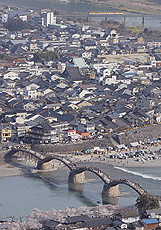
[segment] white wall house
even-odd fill
[[[26,99],[28,99],[33,98],[31,99],[37,98],[37,90],[39,87],[39,86],[33,83],[25,87],[24,91],[23,92],[24,98]]]
[[[8,20],[8,14],[3,14],[2,17],[2,23],[6,23]]]
[[[7,79],[13,80],[17,79],[21,79],[18,77],[18,74],[14,72],[10,71],[8,72],[7,72],[3,74],[3,78],[4,80]]]

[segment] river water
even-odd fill
[[[84,184],[73,189],[68,186],[68,182],[69,170],[65,167],[64,167],[55,171],[48,172],[41,174],[37,175],[41,177],[16,176],[0,178],[0,215],[5,218],[5,217],[13,215],[18,219],[20,215],[24,216],[28,214],[35,208],[42,210],[49,210],[53,208],[57,210],[65,209],[67,207],[93,206],[97,205],[97,201],[100,201],[102,204],[102,198],[101,194],[103,187],[103,182],[95,175],[89,172],[85,172],[87,183]],[[87,165],[97,166],[110,176],[112,179],[116,179],[125,178],[140,184],[151,194],[156,195],[161,195],[161,168],[147,168],[143,167],[129,168],[116,167],[102,163],[93,163],[91,162]],[[124,185],[120,185],[120,191],[123,195],[118,198],[110,200],[113,204],[126,205],[134,205],[138,195],[134,190]],[[50,183],[42,178],[47,178],[51,181]]]
[[[101,6],[97,6],[93,4],[84,3],[78,2],[70,2],[68,3],[50,0],[23,0],[5,0],[5,4],[8,5],[13,6],[20,7],[24,9],[34,9],[38,10],[42,8],[49,9],[53,10],[56,9],[66,12],[70,15],[74,12],[82,12],[86,14],[89,12],[105,11],[110,12],[115,10],[108,7]],[[155,29],[161,29],[161,16],[160,18],[154,17],[147,17],[149,18],[145,18],[145,26],[146,28]],[[141,25],[142,21],[142,18],[138,16],[139,17],[130,18],[132,17],[126,19],[127,25],[132,26],[136,26]],[[110,17],[109,19],[112,19],[120,22],[120,24],[123,20],[123,17],[115,18]],[[91,18],[96,21],[100,21],[104,18]],[[4,0],[0,0],[0,4],[4,4]]]

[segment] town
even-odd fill
[[[155,156],[143,158],[147,147],[150,154],[156,153],[149,148],[160,145],[161,135],[160,131],[161,121],[161,40],[156,39],[145,39],[142,35],[128,36],[117,31],[117,28],[110,30],[100,25],[96,27],[88,22],[80,22],[57,17],[58,13],[43,8],[39,13],[33,10],[25,11],[21,9],[12,9],[8,6],[1,12],[2,20],[0,28],[0,142],[1,150],[16,149],[22,149],[36,151],[47,157],[48,152],[56,154],[75,153],[72,155],[89,155],[91,159],[95,153],[101,158],[103,153],[103,160],[107,161],[105,154],[110,153],[110,159],[119,158],[121,164],[123,159],[140,157],[137,161],[154,160],[159,158]],[[66,216],[59,220],[55,219],[60,214],[56,213],[54,219],[45,220],[34,227],[24,229],[105,229],[109,230],[124,229],[160,229],[160,208],[152,211],[147,209],[158,207],[158,201],[152,195],[153,203],[143,209],[139,206],[139,197],[137,203],[140,214],[134,209],[126,211],[119,209],[118,213],[107,214],[105,210],[103,215],[100,208],[105,209],[105,205],[99,206],[94,209],[94,214],[88,210],[88,214],[75,212],[72,216]],[[0,227],[8,229],[10,223],[1,222]],[[128,148],[130,152],[133,148],[137,152],[120,153]],[[156,152],[160,154],[160,146]],[[110,152],[116,150],[115,155]],[[149,193],[144,196],[151,196]]]
[[[1,142],[14,141],[18,143],[22,142],[31,144],[42,143],[40,144],[76,142],[80,140],[91,138],[101,138],[109,134],[149,126],[156,130],[160,126],[161,118],[160,104],[161,100],[160,81],[160,67],[161,63],[160,48],[161,41],[146,41],[141,37],[126,37],[118,34],[116,30],[113,30],[109,33],[100,28],[94,28],[69,21],[67,25],[60,24],[56,24],[56,16],[51,12],[42,12],[42,16],[33,18],[37,21],[45,23],[40,36],[36,30],[22,29],[22,31],[11,32],[2,27],[1,30],[1,54],[3,58],[0,60],[1,72],[1,90],[0,94],[1,114]],[[8,11],[8,14],[1,15],[3,20],[9,20],[8,18],[23,12],[15,11]],[[26,21],[27,15],[19,14],[19,17]],[[150,139],[160,137],[158,133]],[[56,60],[52,60],[54,56]]]

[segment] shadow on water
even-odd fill
[[[118,203],[119,198],[117,197],[107,197],[102,195],[102,201],[103,205],[112,204],[113,205],[117,205]]]
[[[87,197],[83,195],[84,185],[85,184],[70,184],[72,183],[68,184],[68,191],[75,194],[80,201],[87,206],[92,207],[90,206],[95,206],[98,205],[88,199]],[[47,185],[51,190],[55,190],[57,188],[61,189],[65,189],[67,188],[62,185],[55,184],[51,179],[41,176],[37,176],[38,178],[43,180],[46,185],[47,183]]]
[[[96,206],[98,205],[88,199],[87,197],[83,195],[84,185],[85,184],[78,184],[68,183],[68,188],[69,192],[73,192],[77,195],[78,199],[82,199],[81,200],[85,205],[90,207],[92,206]]]
[[[69,191],[75,192],[82,198],[86,199],[86,202],[87,202],[87,199],[84,195],[83,197],[84,184],[76,184],[68,183],[68,187]],[[119,198],[117,197],[107,197],[102,195],[102,204],[105,205],[110,204],[115,205],[119,204],[118,203]],[[88,202],[91,204],[89,205],[94,204],[93,202],[89,201]],[[88,203],[86,203],[84,203],[86,204]]]
[[[68,183],[68,187],[69,191],[74,191],[80,194],[83,194],[84,186],[84,184],[83,183],[77,184],[72,183]]]

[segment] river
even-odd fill
[[[82,12],[86,14],[91,11],[114,11],[116,10],[107,7],[101,6],[99,6],[92,4],[77,2],[71,2],[67,3],[63,2],[48,0],[21,0],[5,0],[5,4],[8,5],[17,7],[21,7],[23,9],[33,9],[38,10],[42,8],[54,10],[55,9],[67,12],[70,16],[73,12]],[[161,29],[161,18],[153,17],[147,17],[149,18],[145,18],[145,27],[151,29]],[[130,26],[134,26],[141,25],[142,21],[142,18],[138,16],[138,17],[131,18],[127,18],[126,23]],[[117,20],[121,23],[123,21],[123,17],[116,18],[114,17],[109,19]],[[102,18],[93,18],[93,20],[98,21],[102,20]],[[4,0],[0,0],[0,4],[4,4]]]
[[[28,214],[35,208],[42,210],[49,210],[52,208],[59,210],[65,209],[67,207],[94,206],[97,205],[97,201],[100,201],[102,204],[102,198],[101,194],[103,187],[103,183],[98,177],[93,174],[89,172],[85,172],[87,183],[76,188],[72,188],[68,187],[68,181],[69,171],[66,167],[62,167],[64,168],[58,170],[39,174],[40,178],[38,177],[20,176],[16,176],[0,178],[0,213],[1,217],[5,217],[13,215],[18,219],[20,216],[24,216]],[[130,168],[116,167],[99,162],[91,163],[90,161],[90,165],[98,167],[111,176],[112,179],[116,179],[125,178],[140,184],[151,194],[156,195],[161,195],[161,168],[157,167],[153,167],[149,168],[143,167]],[[133,190],[127,186],[123,185],[120,185],[121,196],[112,200],[112,203],[122,205],[131,205],[135,204],[138,194]],[[43,177],[48,178],[51,182],[51,183],[41,178]],[[89,163],[84,163],[84,165],[89,164]]]

